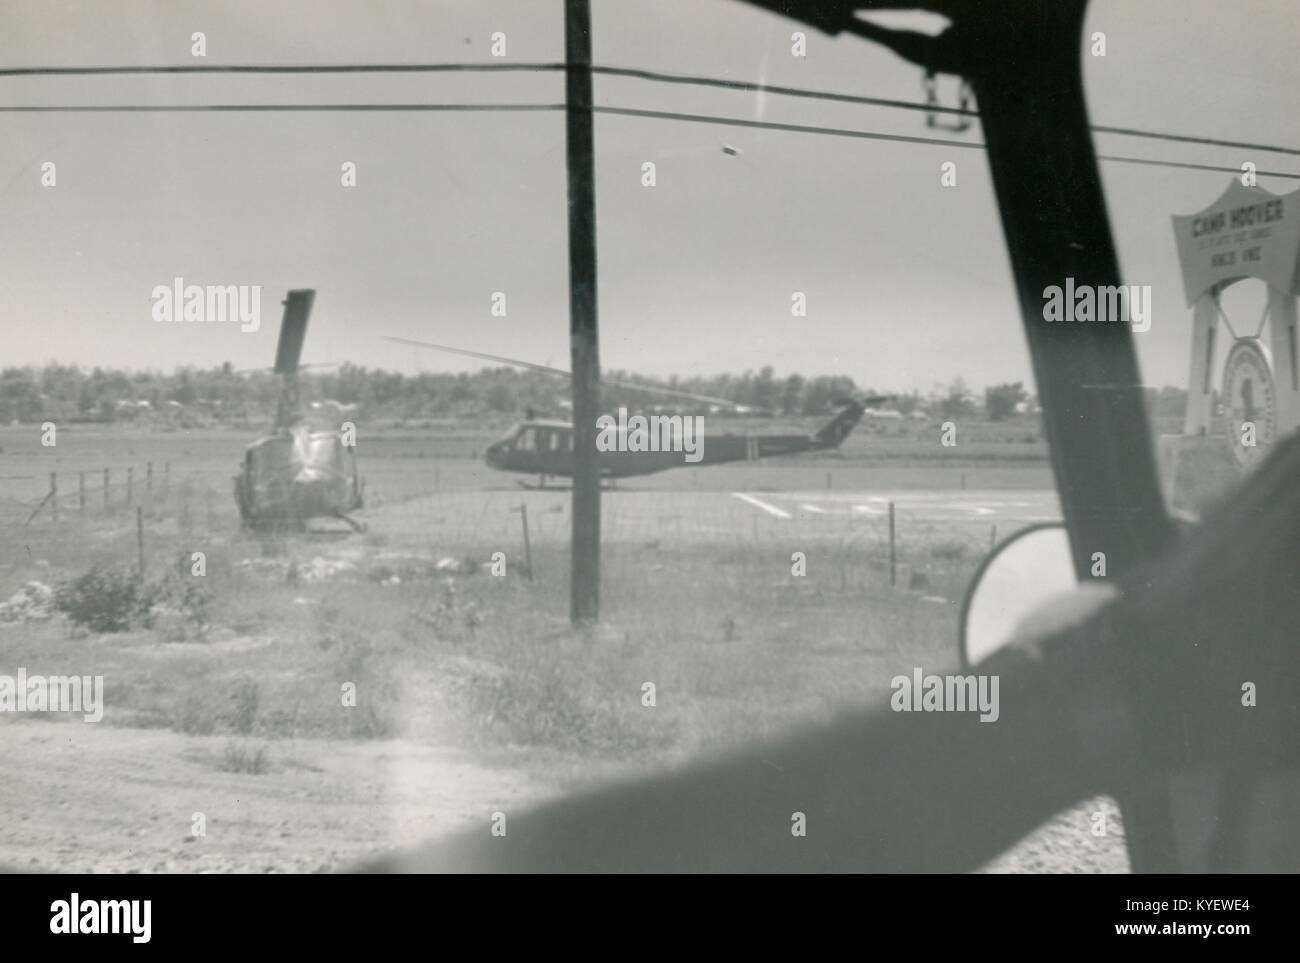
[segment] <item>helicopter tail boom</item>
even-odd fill
[[[827,449],[838,448],[853,430],[862,418],[866,407],[860,401],[850,400],[845,403],[845,407],[829,422],[813,435],[813,449]]]

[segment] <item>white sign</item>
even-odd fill
[[[1278,196],[1258,187],[1246,187],[1235,178],[1218,200],[1199,213],[1172,218],[1182,268],[1187,304],[1191,305],[1213,286],[1249,277],[1257,278],[1288,294],[1300,294],[1300,191]]]

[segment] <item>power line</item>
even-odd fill
[[[1098,160],[1139,165],[1218,172],[1224,172],[1239,175],[1243,173],[1242,169],[1238,167],[1226,167],[1211,165],[1110,155],[1097,155]],[[1256,175],[1293,179],[1300,179],[1300,174],[1279,171],[1265,170],[1257,170]]]
[[[83,113],[290,112],[559,112],[567,109],[564,103],[540,104],[473,104],[455,103],[433,104],[219,104],[197,105],[106,105],[0,106],[0,113]],[[624,107],[594,106],[593,112],[603,114],[823,135],[979,150],[986,149],[982,142],[796,124]],[[1240,168],[1114,155],[1098,155],[1099,161],[1238,174]],[[1289,179],[1300,179],[1300,174],[1260,169],[1256,174]]]
[[[80,76],[148,74],[204,74],[227,73],[274,74],[481,72],[560,71],[567,69],[565,63],[506,62],[500,63],[381,64],[283,65],[169,65],[0,68],[0,76]]]
[[[593,72],[613,76],[621,76],[673,84],[699,85],[740,91],[768,93],[777,95],[959,116],[978,119],[979,111],[892,99],[839,93],[805,88],[796,88],[722,78],[667,73],[636,68],[606,67],[593,66]],[[1136,129],[1132,128],[1102,125],[1092,125],[1090,129],[1095,132],[1160,140],[1283,153],[1300,156],[1300,149]]]
[[[632,108],[597,106],[592,111],[604,114],[704,123],[715,123],[721,125],[849,137],[865,139],[946,146],[969,149],[983,149],[985,145],[979,142],[964,141],[913,135],[889,134],[877,132],[763,121],[751,121],[745,119]]]
[[[67,105],[45,106],[0,106],[0,113],[77,112],[325,112],[333,111],[380,112],[493,112],[562,111],[566,109],[566,104],[473,104],[457,103],[435,104],[387,104],[357,103],[353,104],[218,104],[196,105]]]
[[[821,127],[673,112],[640,109],[596,106],[592,109],[598,113],[752,128],[898,142],[914,143],[982,150],[986,147],[982,142],[963,141],[912,135],[903,135],[839,128]],[[1098,159],[1113,162],[1241,174],[1240,168],[1216,166],[1114,155],[1098,155]],[[1300,180],[1300,174],[1278,171],[1256,171],[1260,175]]]
[[[561,72],[567,69],[566,64],[553,62],[483,63],[456,62],[451,63],[401,64],[267,65],[180,65],[0,68],[0,76],[76,76],[154,74],[321,74],[344,73]],[[707,76],[672,73],[639,68],[593,65],[591,69],[595,74],[644,80],[661,83],[710,87],[714,88],[939,114],[978,118],[978,111],[939,105],[805,88],[800,88]],[[1235,149],[1256,150],[1300,156],[1300,149],[1264,144],[1107,125],[1092,125],[1091,130],[1098,133]]]

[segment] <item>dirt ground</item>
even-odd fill
[[[0,724],[6,778],[0,781],[0,860],[8,869],[32,872],[308,872],[341,870],[376,852],[421,841],[480,822],[487,833],[493,811],[510,812],[546,795],[544,789],[516,770],[486,768],[453,751],[396,741],[278,740],[268,746],[269,774],[231,773],[216,768],[229,738],[184,735],[164,730],[91,726],[75,722],[24,720]],[[205,835],[193,834],[195,813],[203,813]]]
[[[23,720],[2,725],[6,779],[0,782],[0,810],[10,814],[0,828],[0,859],[6,869],[31,872],[155,873],[344,871],[377,852],[417,843],[479,823],[487,833],[493,811],[516,811],[556,793],[519,769],[485,767],[457,752],[398,741],[278,740],[270,746],[268,764],[272,775],[223,772],[215,766],[230,739],[183,735],[167,731],[96,727],[70,722]],[[1111,802],[1098,799],[1064,813],[983,869],[988,873],[1124,873],[1128,868],[1117,811]],[[1107,835],[1093,835],[1094,813],[1106,813]],[[192,832],[196,813],[203,813],[205,834]]]

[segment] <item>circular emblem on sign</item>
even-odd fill
[[[1248,465],[1262,457],[1273,440],[1276,410],[1276,398],[1269,357],[1262,343],[1253,338],[1242,338],[1233,345],[1225,363],[1222,390],[1226,436],[1236,461],[1242,465]]]

